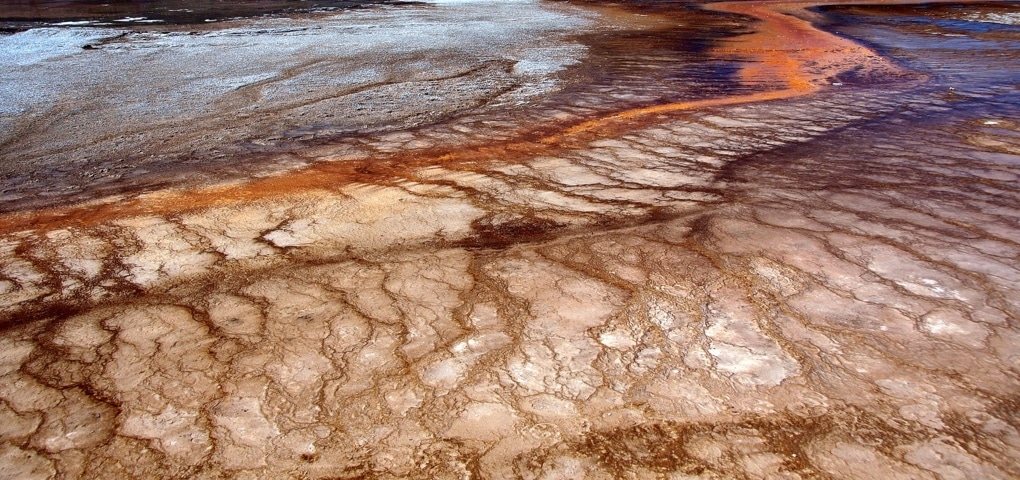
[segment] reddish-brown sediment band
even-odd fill
[[[804,14],[807,7],[835,3],[814,1],[784,2],[726,2],[707,5],[711,10],[748,15],[760,21],[754,32],[725,42],[715,50],[716,55],[745,61],[739,75],[745,82],[770,84],[771,88],[755,93],[663,104],[631,109],[567,126],[545,126],[543,130],[555,133],[465,149],[421,151],[410,154],[350,162],[318,163],[303,169],[245,183],[165,191],[107,203],[58,207],[8,214],[0,217],[0,232],[10,232],[28,228],[46,229],[67,224],[87,225],[139,214],[177,214],[215,206],[268,199],[316,190],[328,190],[354,182],[384,183],[395,178],[411,176],[414,169],[429,164],[451,165],[497,158],[503,160],[553,153],[562,146],[595,138],[643,125],[641,120],[657,115],[737,104],[783,99],[812,93],[822,87],[828,78],[868,63],[871,68],[895,70],[895,67],[864,46],[813,27],[811,23],[792,14]]]

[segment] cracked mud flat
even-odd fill
[[[629,11],[516,4],[534,20],[512,27],[531,34],[464,53],[450,47],[407,54],[438,65],[408,86],[322,87],[285,73],[211,93],[217,104],[167,99],[191,124],[161,121],[128,134],[115,122],[90,131],[70,110],[99,107],[56,102],[40,123],[3,144],[3,161],[36,165],[40,185],[5,175],[6,213],[0,219],[0,476],[15,478],[1013,478],[1020,476],[1018,370],[1020,107],[1020,33],[1006,4],[803,8],[795,3],[712,4],[712,12],[638,3]],[[169,34],[115,39],[89,51],[130,63],[133,49],[152,47],[154,62],[210,40],[167,47]],[[426,17],[438,23],[484,13],[469,3],[359,13],[386,27],[387,18]],[[415,101],[383,113],[350,114],[353,105],[386,106],[404,93],[443,88],[441,116],[419,118]],[[113,161],[148,170],[135,181],[73,176],[86,164],[101,168]],[[323,79],[366,57],[316,63],[308,78]],[[267,119],[244,124],[240,112],[263,101],[274,106]],[[714,19],[717,36],[700,44],[692,20]],[[107,137],[126,137],[141,154],[130,160]],[[29,67],[50,69],[79,59],[75,53]],[[344,15],[282,22],[321,22],[344,29]],[[569,20],[586,32],[573,38],[555,26]],[[113,109],[109,114],[137,122],[154,117]],[[48,180],[70,189],[40,200]],[[354,124],[325,120],[335,110]],[[305,107],[315,122],[294,120]],[[29,113],[3,117],[17,126]],[[195,154],[194,145],[225,155]],[[124,99],[145,92],[123,87]]]

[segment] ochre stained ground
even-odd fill
[[[514,135],[492,137],[463,127],[467,142],[436,139],[429,127],[367,134],[290,153],[308,160],[295,169],[249,180],[122,193],[117,197],[4,213],[0,223],[0,475],[15,478],[1011,478],[1020,477],[1019,356],[1020,259],[1020,144],[1015,83],[1000,57],[1016,58],[1017,32],[1006,28],[996,36],[968,34],[969,53],[933,46],[928,59],[895,47],[897,26],[860,27],[892,52],[887,56],[811,24],[825,20],[812,1],[709,3],[710,11],[751,17],[747,33],[716,41],[707,55],[736,63],[737,93],[612,110],[574,105],[540,123],[507,127]],[[994,7],[982,4],[962,13],[986,14]]]

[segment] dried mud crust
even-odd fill
[[[1004,479],[1016,474],[1015,359],[1016,276],[1008,194],[974,211],[974,197],[1011,179],[970,180],[953,172],[1010,172],[992,153],[948,134],[938,145],[958,144],[957,150],[909,156],[939,161],[883,166],[921,175],[920,192],[935,180],[960,199],[925,197],[908,182],[893,191],[849,181],[860,165],[828,146],[827,173],[796,148],[751,178],[727,168],[726,180],[741,186],[738,202],[704,198],[653,222],[593,230],[605,216],[664,207],[649,199],[592,197],[591,181],[527,191],[524,184],[568,172],[573,180],[585,178],[576,163],[544,161],[539,169],[492,165],[487,174],[430,167],[416,185],[350,187],[340,196],[320,194],[274,218],[278,205],[257,201],[169,219],[152,216],[106,225],[9,236],[3,268],[7,290],[3,391],[7,465],[76,477],[147,475],[206,477],[248,470],[312,477],[520,476],[524,478],[680,474],[732,476],[979,476]],[[768,126],[768,118],[787,118],[773,127],[787,135],[815,135],[790,118],[809,116],[813,127],[830,108],[813,102],[702,114],[700,122],[676,124],[690,143],[692,130],[723,121]],[[653,164],[624,164],[632,149],[668,138],[666,125],[582,152],[589,179],[624,178],[631,169],[652,180]],[[466,250],[441,244],[470,241],[480,220],[512,231],[539,232],[533,243]],[[597,189],[617,195],[664,188],[626,184]],[[614,164],[611,174],[594,169],[593,156]],[[837,176],[846,186],[832,181],[833,156],[845,159]],[[924,150],[926,145],[895,137],[897,146]],[[733,143],[737,129],[729,133],[707,138]],[[870,96],[861,107],[872,113],[879,103]],[[65,305],[65,310],[32,312],[47,305]],[[116,289],[147,292],[133,300]],[[557,226],[526,218],[554,218]],[[940,169],[951,158],[960,169]],[[514,190],[499,186],[515,177]]]
[[[958,79],[960,64],[949,64],[932,82],[818,89],[813,95],[684,107],[575,122],[552,138],[498,140],[457,151],[414,147],[414,131],[359,137],[373,151],[417,151],[395,161],[334,163],[242,185],[145,195],[128,202],[3,216],[0,264],[0,465],[17,478],[623,478],[1016,478],[1019,474],[1017,318],[1020,314],[1016,123],[997,116],[1017,110],[1017,91],[987,67],[984,79],[945,94],[938,82]],[[974,50],[968,61],[997,63],[1002,49]]]

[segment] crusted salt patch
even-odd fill
[[[0,274],[6,279],[0,282],[0,310],[16,306],[21,303],[35,299],[50,292],[46,284],[45,274],[32,263],[13,254],[20,245],[20,242],[9,239],[0,240]]]
[[[30,342],[16,341],[4,338],[0,340],[0,376],[16,371],[22,366],[34,349],[34,347]]]
[[[422,374],[422,380],[425,384],[435,388],[450,389],[454,388],[463,378],[467,372],[467,366],[463,361],[456,358],[451,358],[436,363],[428,367]]]
[[[338,240],[355,248],[377,248],[420,241],[439,235],[449,239],[458,239],[470,233],[472,221],[482,216],[484,211],[459,198],[431,198],[412,195],[401,189],[359,185],[344,189],[345,197],[320,195],[309,198],[294,209],[292,219],[280,227],[264,235],[264,239],[279,247],[333,247]]]
[[[905,461],[913,465],[935,473],[939,478],[948,479],[987,478],[1007,478],[1011,476],[993,465],[988,464],[981,458],[973,455],[955,442],[948,441],[942,438],[919,442],[903,448],[906,452],[903,457]]]
[[[690,378],[685,378],[684,375],[672,374],[661,379],[657,379],[648,386],[648,393],[669,401],[666,403],[654,402],[657,409],[668,412],[677,409],[688,412],[692,415],[714,415],[724,410],[724,404],[722,400],[713,396],[710,391]]]
[[[187,215],[181,218],[181,224],[190,231],[202,236],[217,251],[229,259],[242,259],[275,254],[277,250],[259,238],[263,232],[280,224],[284,217],[280,212],[276,212],[259,205],[246,205],[241,207],[212,209],[199,214]]]
[[[127,32],[119,30],[92,28],[39,28],[17,33],[13,35],[0,37],[0,67],[25,66],[51,59],[67,56],[82,52],[83,47],[92,43],[120,36]]]
[[[205,455],[212,447],[207,430],[198,424],[198,412],[177,409],[170,405],[157,415],[142,411],[133,411],[122,415],[121,426],[118,433],[128,436],[150,440],[150,444],[162,452],[178,460],[188,464],[198,464],[202,462]]]
[[[546,75],[562,71],[567,67],[578,63],[579,57],[583,56],[586,50],[583,46],[575,45],[567,45],[554,47],[528,49],[514,66],[514,73],[518,75]]]
[[[516,413],[506,405],[498,403],[479,402],[468,405],[460,416],[452,422],[450,428],[446,431],[446,435],[458,438],[477,440],[495,440],[512,433],[518,420]]]
[[[277,425],[268,419],[263,412],[264,406],[259,398],[243,396],[244,397],[227,397],[216,403],[210,410],[210,418],[216,429],[216,437],[224,441],[224,452],[220,456],[227,468],[248,468],[266,465],[266,453],[270,448],[272,440],[280,436],[281,432]]]
[[[124,258],[124,264],[128,267],[127,278],[133,283],[144,286],[151,285],[162,280],[203,273],[217,261],[217,256],[206,251],[201,245],[201,239],[196,235],[183,229],[178,225],[157,217],[138,217],[119,221],[121,226],[134,229],[137,238],[144,247],[136,253]]]
[[[922,317],[919,326],[920,330],[937,338],[965,345],[974,348],[982,348],[987,338],[990,334],[989,330],[979,323],[968,320],[959,311],[943,308],[928,313]]]
[[[543,417],[569,418],[577,415],[578,410],[574,402],[549,395],[543,394],[539,394],[533,396],[527,397],[521,402],[523,409],[527,412]]]
[[[837,437],[829,437],[809,443],[806,450],[810,460],[821,469],[835,476],[851,476],[855,478],[868,478],[877,476],[884,479],[897,480],[906,480],[929,477],[925,472],[891,457],[885,455],[877,449],[870,445],[863,445],[857,442],[840,441]]]
[[[507,283],[509,293],[529,301],[531,313],[535,318],[528,328],[544,335],[552,335],[564,338],[577,338],[585,329],[600,325],[622,305],[625,293],[611,285],[602,282],[597,279],[578,274],[560,265],[532,258],[504,261],[491,267],[491,275]]]
[[[610,348],[623,350],[630,349],[638,344],[629,332],[622,330],[616,330],[602,333],[599,337],[599,342],[604,345]]]
[[[0,446],[0,464],[5,466],[4,473],[7,478],[15,478],[25,480],[39,480],[55,478],[57,473],[54,463],[45,456],[40,454],[29,448],[23,449],[6,442]]]
[[[544,158],[534,161],[529,165],[535,174],[566,186],[573,187],[588,185],[604,186],[616,182],[593,171],[589,168],[573,163],[568,160],[560,158]]]
[[[49,232],[46,236],[49,241],[55,245],[54,249],[60,258],[61,263],[69,270],[87,279],[92,279],[97,277],[102,273],[104,257],[109,253],[109,246],[100,238],[70,229],[61,229]]]
[[[762,332],[747,305],[732,301],[725,302],[708,306],[709,317],[705,334],[711,339],[708,351],[714,359],[715,368],[738,383],[748,386],[774,386],[799,372],[799,366],[796,360],[784,351],[777,341]]]
[[[532,341],[521,346],[521,353],[516,354],[507,361],[506,370],[513,384],[531,393],[546,393],[573,400],[585,400],[591,397],[603,382],[603,376],[592,365],[600,351],[597,343],[589,339],[566,340],[551,338],[543,343]]]

